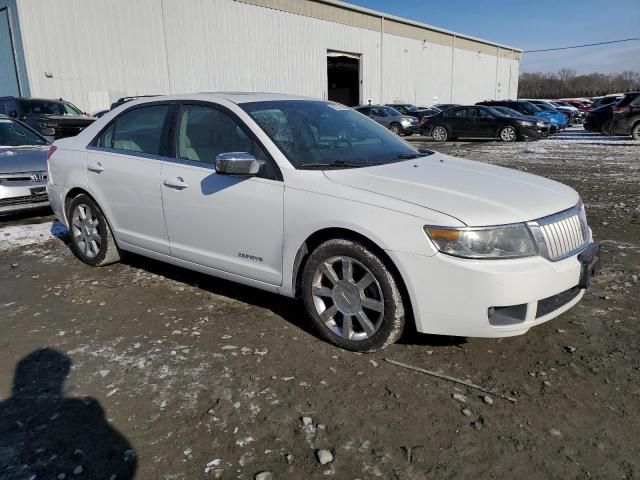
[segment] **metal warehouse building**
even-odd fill
[[[339,101],[346,104],[407,102],[426,106],[435,103],[468,103],[490,98],[516,97],[521,50],[336,1],[320,0],[0,0],[0,94],[67,99],[88,111],[106,108],[115,98],[132,95],[215,91],[261,91],[297,94]]]

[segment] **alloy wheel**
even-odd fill
[[[312,298],[316,311],[323,322],[334,334],[347,340],[360,341],[370,338],[378,331],[383,322],[385,306],[381,286],[371,271],[360,262],[348,256],[336,256],[323,261],[314,273],[312,284]]]
[[[433,130],[432,135],[435,141],[442,141],[446,140],[448,134],[445,128],[441,126],[436,126]]]
[[[503,128],[500,134],[501,140],[506,142],[510,142],[514,141],[516,136],[516,132],[514,128],[512,127],[506,127],[504,128]]]
[[[81,253],[88,258],[92,259],[96,257],[100,251],[102,242],[98,218],[91,208],[85,204],[79,204],[75,209],[73,213],[71,222],[73,239]]]

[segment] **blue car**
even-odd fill
[[[492,101],[488,101],[478,102],[477,105],[482,105],[495,107],[498,106],[510,108],[519,112],[524,115],[535,116],[543,119],[558,127],[560,129],[566,128],[568,123],[566,116],[560,112],[552,109],[544,110],[539,106],[527,101],[517,100],[494,100]]]

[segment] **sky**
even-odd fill
[[[527,50],[552,48],[636,37],[640,37],[640,0],[345,0],[350,3],[465,34]],[[640,71],[640,40],[626,43],[544,53],[524,53],[521,65],[521,72],[555,72],[562,68],[569,68],[581,73],[614,73],[629,70]]]

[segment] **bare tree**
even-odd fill
[[[586,97],[604,95],[612,93],[620,93],[635,90],[640,90],[640,72],[630,71],[614,74],[591,73],[579,75],[571,69],[562,69],[555,74],[551,73],[521,73],[519,83],[519,98],[553,98]]]

